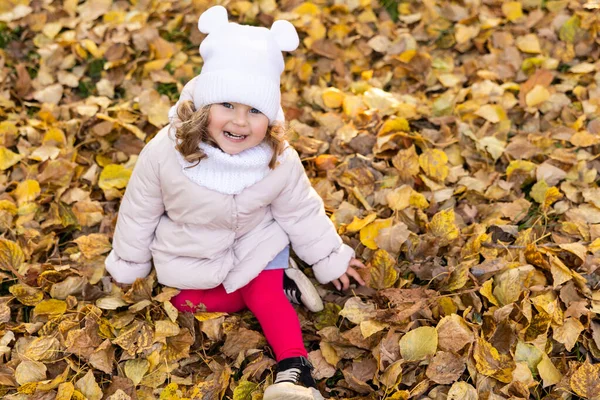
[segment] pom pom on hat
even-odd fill
[[[299,46],[299,39],[295,28],[290,22],[283,20],[275,21],[270,29],[228,22],[227,10],[221,6],[214,6],[205,11],[199,18],[198,26],[200,31],[208,34],[200,46],[200,53],[204,62],[201,73],[196,79],[193,96],[196,109],[206,105],[224,102],[235,102],[254,107],[266,115],[271,123],[280,118],[280,76],[284,69],[284,62],[282,51],[293,51]]]
[[[198,27],[199,31],[206,34],[210,34],[220,28],[225,27],[228,23],[228,17],[227,10],[222,6],[214,6],[204,12],[200,17],[198,23]]]
[[[291,51],[296,50],[299,44],[299,38],[295,28],[289,21],[283,20],[278,20],[273,23],[270,30],[273,34],[278,45],[280,50],[285,51]]]

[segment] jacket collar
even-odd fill
[[[269,145],[264,142],[260,144],[235,155],[227,154],[218,148],[206,143],[200,143],[199,148],[208,156],[197,165],[187,162],[177,150],[178,159],[184,175],[193,182],[207,188],[224,194],[233,195],[241,193],[244,189],[262,180],[270,171],[269,165],[273,152]]]

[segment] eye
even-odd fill
[[[232,104],[230,103],[225,102],[221,103],[222,106],[226,108],[232,109],[234,108]]]
[[[261,111],[255,108],[252,108],[250,111],[250,113],[257,114],[262,114]]]

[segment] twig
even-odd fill
[[[481,244],[483,245],[482,246],[487,248],[502,249],[526,249],[527,247],[528,246],[520,245],[507,245],[495,243],[489,243],[485,242]],[[541,247],[556,248],[560,247],[560,244],[554,243],[550,243],[546,244],[536,244],[537,247]],[[583,245],[587,245],[591,244],[590,240],[585,242],[578,242]]]

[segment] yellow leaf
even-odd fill
[[[113,188],[120,189],[126,187],[127,184],[131,176],[132,172],[131,170],[119,164],[109,164],[101,172],[98,184],[99,187],[104,190],[113,189]]]
[[[494,276],[494,286],[493,295],[498,300],[501,305],[506,305],[517,301],[523,289],[521,275],[518,269],[510,269]]]
[[[336,88],[330,87],[325,90],[322,95],[323,100],[326,107],[333,108],[338,108],[342,106],[344,100],[345,94]]]
[[[125,362],[124,371],[126,376],[133,381],[134,385],[137,386],[141,381],[146,373],[148,372],[150,365],[149,361],[145,359],[133,359]]]
[[[510,356],[504,354],[500,354],[496,348],[482,338],[478,338],[475,345],[475,349],[473,355],[476,361],[476,365],[477,371],[486,376],[492,376],[502,382],[509,383],[512,381],[512,371],[515,366],[514,362]]]
[[[500,304],[493,294],[492,288],[493,286],[493,279],[489,279],[482,285],[479,291],[480,291],[481,295],[488,299],[491,303],[497,306],[501,305]]]
[[[461,24],[455,24],[455,38],[458,45],[463,44],[468,42],[479,34],[480,30],[480,27],[476,25],[469,26]]]
[[[6,211],[13,216],[17,214],[17,208],[15,204],[11,201],[7,200],[0,200],[0,210],[5,211]]]
[[[61,383],[58,387],[57,394],[55,400],[71,400],[72,397],[75,390],[74,387],[73,383],[69,382],[63,382],[65,383]]]
[[[96,256],[109,252],[112,248],[107,236],[103,234],[94,233],[86,236],[81,236],[74,240],[84,257],[90,259]]]
[[[473,386],[466,382],[458,381],[460,382],[454,382],[451,387],[449,391],[448,390],[447,400],[478,400],[479,398],[476,390]]]
[[[429,203],[424,195],[420,193],[413,190],[411,193],[409,200],[409,205],[423,210],[429,207]]]
[[[389,228],[392,224],[393,218],[383,220],[379,219],[366,226],[360,230],[360,241],[367,247],[375,251],[378,247],[375,240],[378,236],[380,231],[385,228]]]
[[[311,63],[305,62],[300,66],[300,70],[298,72],[298,77],[301,81],[306,82],[310,79],[313,73],[313,67]]]
[[[542,355],[542,361],[537,365],[537,369],[539,374],[543,381],[543,388],[553,385],[557,384],[562,379],[562,375],[554,365],[548,356],[544,352]]]
[[[397,360],[386,368],[386,369],[381,376],[379,380],[384,385],[389,389],[394,388],[400,383],[402,376],[402,366],[403,360]]]
[[[458,238],[460,232],[458,228],[455,223],[455,214],[453,209],[446,209],[448,210],[443,210],[434,215],[431,221],[428,225],[429,231],[435,236],[446,241],[451,241]]]
[[[449,169],[447,165],[448,161],[448,157],[443,151],[436,149],[429,149],[422,153],[419,157],[419,165],[428,176],[438,181],[443,182],[447,177],[449,173]]]
[[[408,63],[416,56],[417,52],[417,51],[413,49],[409,49],[409,50],[404,51],[400,54],[397,57],[398,60],[404,63]]]
[[[554,203],[563,197],[563,193],[560,193],[559,189],[553,186],[553,187],[548,188],[548,189],[545,193],[544,200],[542,205],[542,209],[547,209]]]
[[[520,2],[514,1],[509,2],[504,2],[502,5],[502,11],[503,13],[509,21],[513,22],[523,17],[522,6]]]
[[[402,185],[402,186],[391,191],[386,194],[386,200],[390,208],[395,211],[400,211],[406,208],[410,205],[410,200],[413,190],[410,186],[406,185]]]
[[[371,261],[371,266],[369,270],[371,277],[369,284],[369,286],[375,289],[384,289],[392,287],[398,278],[398,273],[394,267],[396,260],[392,257],[391,257],[387,251],[380,249],[375,252]]]
[[[162,391],[160,395],[160,400],[179,400],[182,398],[177,394],[178,389],[178,385],[175,383],[169,383]]]
[[[377,136],[383,136],[389,133],[399,131],[406,132],[410,132],[410,127],[408,122],[405,118],[399,117],[400,118],[393,117],[385,121],[385,122],[380,129]]]
[[[164,339],[164,338],[176,336],[180,333],[180,327],[175,323],[169,320],[160,320],[155,322],[155,338],[154,336],[155,341]]]
[[[27,306],[34,306],[43,300],[44,296],[43,292],[36,288],[25,285],[25,284],[18,283],[10,286],[9,289],[10,293],[13,294],[20,303]]]
[[[506,174],[509,179],[515,171],[520,170],[518,171],[523,171],[528,173],[534,171],[538,166],[534,163],[529,161],[523,160],[512,160],[506,169]]]
[[[525,99],[528,107],[534,107],[543,103],[550,98],[550,93],[547,88],[541,85],[535,85],[532,90],[527,93]]]
[[[475,113],[477,115],[483,118],[492,123],[497,123],[508,118],[502,106],[496,105],[487,104],[479,108]]]
[[[560,40],[570,43],[574,43],[581,26],[581,21],[579,15],[573,14],[563,25],[559,31],[559,36]]]
[[[309,27],[307,30],[307,32],[310,38],[314,41],[320,40],[326,37],[327,30],[326,28],[323,24],[320,20],[321,19],[312,19]]]
[[[576,65],[570,68],[569,71],[571,73],[583,73],[581,74],[590,73],[596,71],[596,65],[591,63],[585,62]]]
[[[408,332],[399,341],[401,357],[406,361],[419,361],[424,359],[428,356],[433,356],[437,350],[438,340],[437,330],[433,327],[424,326],[412,330]]]
[[[194,314],[194,316],[198,321],[202,322],[207,321],[221,317],[227,315],[227,313],[219,312],[199,312]]]
[[[585,328],[578,319],[572,317],[568,317],[564,322],[562,326],[554,327],[553,330],[553,339],[560,343],[564,344],[565,347],[570,353],[577,342],[580,334]]]
[[[549,187],[548,186],[544,179],[538,181],[532,188],[530,192],[530,196],[537,202],[541,204],[544,203],[546,193]]]
[[[36,305],[33,311],[34,316],[41,315],[57,316],[65,313],[67,309],[67,305],[65,301],[62,300],[52,299],[42,301]]]
[[[574,146],[581,147],[587,147],[599,144],[600,143],[600,139],[597,135],[593,135],[588,132],[584,130],[583,131],[579,131],[572,135],[569,140]]]
[[[84,376],[75,383],[75,387],[89,400],[102,400],[103,394],[99,386],[96,381],[92,370],[89,370]]]
[[[16,198],[18,205],[21,205],[35,200],[41,193],[41,189],[39,183],[35,180],[28,179],[19,183],[17,187],[12,194]]]
[[[542,360],[543,352],[536,347],[532,345],[519,341],[517,344],[515,351],[515,361],[518,362],[525,361],[532,372],[537,373],[537,366]]]
[[[11,151],[4,146],[0,146],[0,170],[4,171],[19,162],[22,158],[22,156],[18,154]]]
[[[103,15],[103,22],[110,25],[117,25],[121,24],[125,22],[126,14],[124,11],[116,10],[112,10],[107,12],[107,13]]]
[[[570,386],[577,395],[587,399],[597,399],[600,395],[600,364],[591,364],[587,361],[581,365],[570,378]]]
[[[13,272],[17,271],[20,267],[24,260],[24,255],[22,250],[20,246],[16,243],[6,239],[0,239],[0,269]]]
[[[344,97],[343,108],[344,114],[352,118],[357,117],[358,115],[366,110],[366,107],[362,97],[358,96],[347,95]],[[312,72],[312,66],[311,69]]]
[[[353,217],[353,221],[349,224],[346,226],[345,231],[351,233],[360,231],[363,228],[372,222],[377,218],[377,213],[373,213],[368,215],[365,218],[361,219],[355,216]]]
[[[589,246],[589,250],[591,253],[595,253],[599,251],[600,249],[600,238],[596,238]]]
[[[14,374],[15,379],[19,385],[24,385],[31,382],[38,382],[46,379],[46,374],[47,368],[43,363],[35,361],[25,360],[20,363],[16,368]]]
[[[496,161],[501,157],[504,152],[506,144],[505,142],[501,141],[495,137],[491,136],[482,138],[478,143],[485,148],[485,149],[493,158]]]
[[[299,15],[306,15],[315,16],[320,14],[320,10],[319,10],[318,6],[311,2],[304,2],[295,8],[292,12]]]
[[[60,349],[60,342],[56,338],[48,336],[44,336],[40,337],[36,337],[28,346],[24,354],[26,358],[35,361],[51,361],[58,358]]]
[[[469,269],[473,264],[472,262],[464,261],[457,266],[451,273],[446,286],[444,289],[451,292],[460,289],[468,282],[469,278]]]
[[[42,144],[49,145],[65,146],[67,142],[66,137],[63,131],[57,128],[52,128],[46,132],[42,140]]]
[[[535,34],[528,34],[523,36],[519,36],[516,40],[516,44],[517,48],[523,52],[532,54],[541,53],[541,47],[538,38]]]
[[[354,296],[347,300],[345,304],[343,309],[339,311],[339,315],[349,320],[355,324],[359,324],[364,321],[371,319],[375,317],[376,309],[374,304],[361,301],[358,297]]]
[[[419,173],[419,159],[414,145],[409,148],[404,150],[400,150],[392,159],[392,163],[399,172],[399,176],[403,179],[408,179],[415,176]]]
[[[552,276],[553,280],[553,287],[555,289],[564,283],[572,279],[573,275],[570,269],[556,256],[550,255],[549,258]]]
[[[243,378],[236,387],[233,392],[233,400],[252,400],[252,393],[258,388],[258,384],[247,380]]]
[[[103,57],[104,52],[100,50],[96,44],[96,43],[89,39],[83,39],[80,43],[94,58],[99,59]]]
[[[380,331],[389,327],[389,324],[377,321],[378,320],[367,320],[360,322],[360,326],[361,333],[365,339]]]

